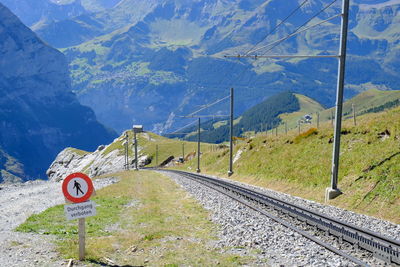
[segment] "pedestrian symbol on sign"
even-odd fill
[[[84,194],[85,193],[81,190],[81,186],[80,183],[77,182],[77,180],[74,180],[74,184],[73,188],[76,188],[76,195],[79,196],[79,190],[82,194],[83,196]]]
[[[66,177],[63,182],[62,189],[65,196],[67,200],[76,203],[84,202],[88,200],[94,191],[93,184],[90,178],[86,175],[82,173],[73,173]]]

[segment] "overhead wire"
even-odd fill
[[[279,23],[270,31],[269,31],[267,35],[259,41],[250,49],[244,53],[246,55],[252,52],[253,49],[262,42],[274,32],[282,25],[291,17],[299,10],[300,10],[302,6],[308,2],[310,0],[305,0],[296,8],[286,17]]]
[[[318,12],[309,19],[304,23],[300,26],[296,28],[297,29],[285,37],[277,41],[273,42],[274,44],[273,46],[266,51],[265,51],[263,55],[264,55],[280,44],[288,39],[293,36],[297,34],[296,32],[300,31],[300,29],[306,25],[335,3],[338,0],[334,0],[331,2]],[[317,26],[330,20],[337,17],[342,15],[343,14],[338,14],[328,19],[316,24],[315,25],[311,27],[307,27],[306,29],[301,30],[301,32],[305,32],[304,31],[316,26]],[[264,46],[256,49],[251,52],[255,52],[263,49],[271,45],[272,44],[268,44]]]
[[[269,46],[274,45],[274,46],[267,51],[267,52],[271,50],[278,45],[284,41],[294,36],[304,32],[310,29],[320,25],[336,18],[341,16],[341,14],[337,14],[327,19],[314,24],[307,27],[301,30],[297,31],[294,32],[288,35],[287,36],[275,41],[264,46],[253,51],[257,51],[265,48]],[[262,54],[265,55],[266,53]]]
[[[210,107],[224,100],[230,96],[227,96],[221,100],[217,100],[215,103],[208,105],[205,107],[194,112],[184,117],[187,117],[195,114],[200,111]],[[219,87],[224,81],[224,80],[228,77],[224,76],[217,85],[216,87]],[[301,4],[303,5],[306,2],[310,0],[304,0],[304,3]],[[296,10],[297,12],[297,10],[302,7],[300,5]],[[241,73],[241,74],[245,72],[245,70],[244,69]],[[228,72],[232,70],[232,66],[231,68]],[[265,3],[269,2],[267,1],[263,2]],[[274,30],[278,27],[280,26],[278,25]],[[292,15],[291,13],[288,17]],[[259,6],[263,6],[263,3],[262,5]],[[263,40],[259,41],[262,42]],[[287,19],[288,18],[284,19],[287,20]],[[266,35],[265,38],[267,37]],[[293,11],[292,13],[294,13]],[[280,24],[282,24],[281,22]],[[271,34],[270,32],[269,34]],[[238,80],[237,78],[236,80]],[[240,76],[241,78],[241,75]]]
[[[197,122],[197,120],[196,120],[194,121],[193,121],[190,123],[178,129],[171,133],[168,133],[168,135],[170,135],[174,134],[179,133],[179,131]]]
[[[264,54],[270,51],[274,48],[281,43],[294,36],[309,29],[319,25],[337,17],[341,15],[341,13],[328,19],[308,27],[300,31],[301,28],[308,24],[308,23],[319,15],[336,2],[338,0],[334,0],[331,2],[317,13],[300,26],[297,29],[287,36],[281,39],[260,48],[255,49],[255,47],[263,41],[281,26],[308,2],[310,0],[305,0],[297,7],[277,25],[261,40],[256,43],[253,47],[245,52],[245,55],[249,55],[247,54],[258,51],[267,47],[273,45],[270,49],[267,50]],[[189,114],[188,116],[192,116],[197,113],[214,105],[221,102],[230,97],[228,96],[225,97],[205,106],[200,109]],[[241,72],[235,80],[240,80],[243,76],[247,68]],[[193,122],[179,129],[174,132],[176,132],[194,123]],[[226,78],[225,76],[218,85],[221,85]]]
[[[301,4],[294,9],[288,16],[286,16],[284,20],[280,23],[272,30],[260,41],[251,49],[250,50],[253,50],[255,47],[257,45],[267,38],[271,33],[275,31],[281,26],[299,10],[310,0],[304,0]],[[245,72],[245,70],[243,70],[240,74],[236,80],[240,80],[243,76]],[[245,53],[246,54],[250,53],[249,50]]]
[[[222,98],[210,104],[207,104],[198,110],[193,112],[186,116],[188,117],[192,116],[197,113],[214,105],[217,104],[230,97],[230,95],[227,96]]]

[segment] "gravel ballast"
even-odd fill
[[[260,260],[267,261],[270,266],[356,266],[351,262],[335,254],[259,213],[218,192],[196,182],[173,173],[164,172],[186,190],[206,208],[210,210],[213,221],[221,225],[220,240],[215,245],[219,247],[231,248],[235,250],[241,250],[245,254],[251,254],[251,251],[259,251],[257,256]],[[355,225],[366,228],[398,240],[400,236],[400,226],[389,222],[351,212],[335,207],[329,206],[270,190],[237,182],[234,183],[295,204],[332,216],[344,221],[350,222]],[[363,257],[368,259],[368,263],[374,266],[379,265],[385,265],[382,261],[368,258],[368,254]],[[231,180],[223,179],[227,181],[232,182]],[[219,178],[214,176],[208,177]]]
[[[65,265],[66,261],[60,259],[56,252],[53,244],[55,239],[53,236],[14,232],[15,228],[26,220],[30,215],[42,212],[48,208],[65,202],[61,189],[61,183],[48,181],[34,181],[21,184],[7,185],[0,185],[0,245],[0,266],[58,266]],[[118,181],[117,178],[112,177],[102,179],[94,180],[94,186],[97,190]]]

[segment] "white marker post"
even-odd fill
[[[88,201],[94,190],[93,184],[90,178],[86,175],[82,173],[73,173],[66,177],[63,182],[62,186],[62,190],[65,197],[67,201],[74,203],[70,205],[65,205],[64,208],[65,213],[68,220],[79,219],[78,227],[79,229],[78,236],[79,234],[79,260],[81,261],[85,259],[85,217],[92,216],[96,215],[95,203],[92,201]]]

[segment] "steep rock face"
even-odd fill
[[[0,4],[0,66],[0,147],[8,159],[13,158],[22,165],[17,170],[7,167],[6,160],[0,161],[0,169],[23,179],[45,178],[45,169],[59,151],[68,146],[74,146],[93,151],[99,144],[109,142],[115,134],[97,122],[93,111],[89,108],[81,105],[71,91],[70,82],[67,64],[63,54],[45,44],[13,14],[4,6]]]

